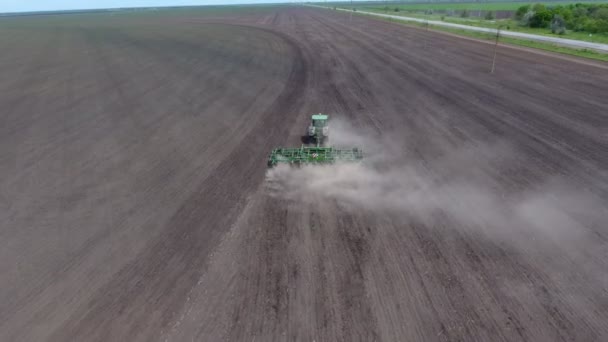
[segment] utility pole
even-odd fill
[[[424,49],[426,50],[428,47],[428,43],[429,37],[428,39],[429,19],[428,17],[429,15],[427,11],[425,11],[425,20],[424,24],[426,33],[425,32],[424,43]]]
[[[496,60],[498,43],[499,43],[500,30],[502,27],[502,25],[501,25],[497,27],[496,38],[494,51],[492,65],[491,69],[491,73],[493,74],[495,69],[495,62]]]

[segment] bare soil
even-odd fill
[[[7,18],[0,21],[0,213],[0,341],[217,341],[221,340],[266,341],[599,341],[608,339],[608,71],[605,67],[499,46],[495,74],[489,74],[494,48],[488,44],[327,10],[298,7],[280,7],[206,14],[195,12]],[[266,154],[276,145],[298,146],[311,113],[326,112],[386,147],[393,163],[413,166],[438,182],[474,185],[491,194],[491,206],[472,197],[466,188],[448,201],[468,208],[454,212],[441,205],[422,215],[406,208],[401,212],[310,193],[299,199],[270,195],[267,186]],[[517,208],[531,202],[526,218],[486,214],[496,208]],[[431,196],[449,198],[454,192],[443,194],[440,186]]]

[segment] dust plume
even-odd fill
[[[586,227],[595,226],[608,222],[606,211],[594,197],[576,190],[566,182],[558,178],[542,181],[531,189],[517,190],[501,181],[500,173],[507,172],[512,165],[522,164],[521,157],[507,144],[499,142],[482,146],[443,147],[443,152],[431,158],[413,157],[406,138],[393,137],[374,137],[368,132],[360,132],[341,122],[332,123],[331,144],[337,147],[364,146],[365,160],[361,163],[342,163],[320,166],[303,166],[296,169],[282,164],[267,173],[267,185],[271,195],[294,201],[317,201],[322,198],[336,201],[340,205],[381,213],[399,215],[428,223],[431,227],[438,216],[447,215],[456,229],[476,230],[492,237],[511,239],[516,231],[525,236],[530,234],[550,237],[550,241],[571,243],[585,238]]]

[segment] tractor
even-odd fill
[[[347,148],[335,148],[327,145],[329,134],[329,116],[324,114],[314,114],[311,118],[311,123],[307,131],[307,137],[315,142],[315,146],[311,146],[303,145],[298,148],[277,148],[273,149],[268,159],[267,165],[271,168],[280,164],[287,164],[296,166],[314,164],[312,165],[331,164],[338,162],[356,162],[363,159],[363,152],[359,147]]]

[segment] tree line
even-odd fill
[[[608,4],[586,4],[580,3],[563,6],[559,5],[550,7],[538,3],[533,5],[526,5],[519,7],[515,13],[515,17],[522,26],[537,28],[551,28],[552,32],[556,34],[565,34],[567,29],[575,31],[579,31],[593,33],[608,33]]]

